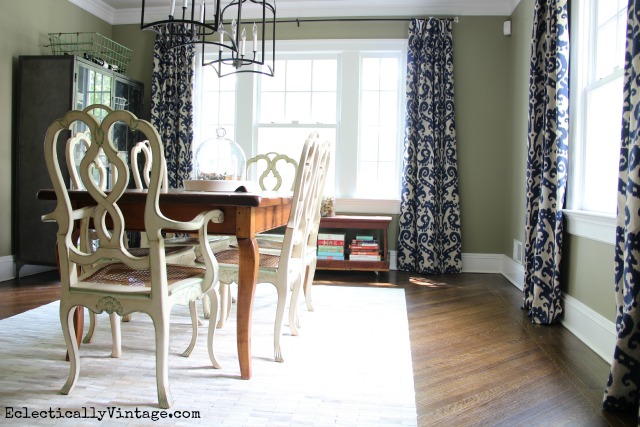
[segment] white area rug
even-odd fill
[[[287,324],[283,328],[282,349],[285,363],[276,363],[273,359],[273,319],[275,311],[275,291],[271,285],[261,283],[258,287],[254,308],[252,349],[253,379],[246,381],[240,379],[235,340],[235,310],[226,326],[216,331],[215,350],[221,370],[211,368],[206,348],[206,326],[201,327],[198,344],[189,359],[180,355],[190,340],[190,323],[187,307],[177,306],[172,312],[169,378],[175,405],[167,411],[158,408],[155,378],[155,349],[151,319],[140,312],[122,326],[123,356],[118,359],[110,358],[110,331],[107,314],[100,315],[93,344],[82,344],[80,377],[71,395],[65,396],[58,393],[69,373],[60,325],[58,302],[0,321],[0,425],[109,425],[132,426],[143,425],[278,426],[352,426],[417,425],[405,298],[403,289],[324,286],[314,286],[314,313],[300,307],[301,327],[299,336],[291,336]]]

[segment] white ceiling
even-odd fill
[[[467,15],[510,16],[520,0],[276,0],[276,18],[332,17],[365,16],[387,17],[400,16],[406,17],[413,16],[462,16]],[[113,25],[139,23],[142,0],[68,0],[71,2]],[[156,15],[160,18],[165,17],[171,0],[146,0],[146,10],[145,15]],[[213,0],[206,0],[209,4]]]

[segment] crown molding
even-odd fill
[[[436,16],[510,16],[518,5],[521,0],[487,0],[483,1],[435,0],[420,2],[405,0],[369,0],[364,10],[361,0],[307,0],[303,2],[296,0],[277,0],[276,19],[339,17],[402,17],[413,16],[417,17]],[[68,0],[72,3],[112,25],[139,24],[141,11],[139,6],[130,8],[115,9],[102,0]],[[147,8],[146,15],[150,20],[166,19],[167,7],[152,6]]]
[[[522,0],[511,0],[509,16],[510,16],[514,13],[516,8],[517,8],[521,1]]]
[[[117,23],[115,18],[116,14],[116,9],[110,6],[101,0],[67,0],[71,3],[81,8],[95,16],[111,25],[116,25]]]

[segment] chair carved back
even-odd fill
[[[66,151],[66,161],[70,176],[70,182],[73,189],[83,189],[78,171],[78,160],[89,147],[91,143],[91,137],[89,131],[78,132],[67,140]],[[91,163],[93,169],[91,173],[101,188],[106,189],[107,185],[107,170],[101,158]]]
[[[307,242],[312,229],[313,217],[313,209],[312,194],[319,178],[317,171],[320,167],[320,146],[317,139],[317,134],[311,134],[304,143],[294,186],[291,210],[288,223],[285,232],[279,268],[289,269],[289,262],[301,262],[295,268],[302,270]]]
[[[165,167],[164,152],[158,133],[149,122],[137,119],[136,115],[124,110],[114,111],[102,106],[108,113],[100,123],[89,111],[96,106],[89,106],[83,111],[68,111],[63,118],[52,123],[48,128],[45,139],[45,159],[58,202],[54,213],[45,216],[58,222],[57,245],[60,259],[61,279],[63,286],[68,286],[77,280],[77,266],[84,267],[94,265],[99,261],[107,259],[121,262],[134,269],[150,269],[152,276],[157,275],[155,282],[167,284],[161,277],[166,263],[161,229],[166,228],[183,229],[182,223],[170,220],[162,215],[159,206],[159,199]],[[159,166],[151,169],[144,211],[145,230],[149,240],[149,255],[140,257],[132,255],[125,243],[127,226],[119,204],[129,182],[130,172],[128,164],[120,157],[111,137],[111,130],[116,122],[125,123],[133,130],[141,132],[147,140],[151,159]],[[61,132],[72,127],[77,121],[86,125],[91,136],[91,143],[80,162],[78,173],[80,184],[85,188],[90,198],[86,207],[74,208],[71,204],[57,155],[57,145]],[[95,252],[77,247],[72,240],[74,221],[90,220],[99,242]],[[116,171],[111,191],[107,192],[92,178],[91,169],[102,151]]]
[[[147,188],[149,185],[151,170],[153,164],[150,146],[148,140],[144,140],[135,144],[131,151],[131,159],[130,157],[131,168],[136,188],[141,189]],[[168,188],[167,172],[165,166],[164,171],[162,184],[162,188],[165,192]],[[139,156],[143,154],[143,162],[139,162]],[[139,170],[142,163],[142,174]]]
[[[253,175],[254,170],[255,175],[260,186],[263,191],[276,191],[280,190],[284,181],[283,176],[291,176],[295,177],[298,167],[298,162],[292,158],[284,154],[280,154],[275,152],[269,152],[264,154],[260,154],[247,160],[246,169],[248,177]],[[293,191],[295,183],[294,179],[291,184],[290,191]]]

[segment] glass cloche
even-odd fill
[[[226,132],[222,127],[216,130],[217,137],[205,141],[200,144],[195,153],[193,177],[194,180],[242,180],[244,176],[246,164],[246,157],[241,147],[235,142],[225,137]]]
[[[195,152],[192,179],[184,182],[186,190],[209,191],[234,191],[244,179],[246,164],[246,158],[244,152],[239,144],[225,137],[226,132],[222,127],[216,130],[217,137],[206,140],[199,145]]]

